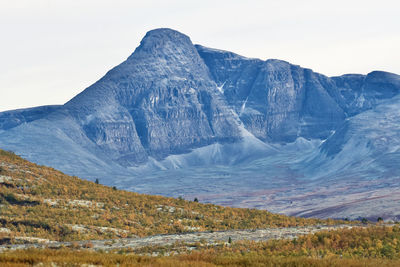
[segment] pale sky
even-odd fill
[[[193,42],[206,46],[235,52],[248,57],[282,59],[330,76],[348,73],[367,73],[373,70],[382,70],[400,74],[400,1],[381,0],[370,1],[338,0],[334,1],[294,0],[245,1],[241,0],[162,0],[131,1],[115,0],[66,0],[0,0],[0,111],[43,105],[64,103],[102,77],[108,70],[122,62],[132,53],[148,30],[163,27],[173,28],[190,36]]]

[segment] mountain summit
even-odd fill
[[[371,192],[375,192],[373,205],[385,205],[393,200],[384,193],[395,184],[400,165],[391,163],[400,160],[397,150],[400,144],[397,128],[400,123],[396,108],[399,104],[400,76],[375,70],[367,75],[352,74],[335,77],[329,77],[284,61],[251,59],[230,52],[193,45],[189,37],[175,30],[163,28],[149,31],[128,59],[112,69],[103,77],[64,105],[40,107],[0,113],[0,147],[17,153],[36,163],[50,165],[67,173],[91,179],[100,178],[106,183],[141,192],[174,196],[183,195],[187,197],[200,196],[205,200],[219,204],[267,208],[273,211],[305,216],[334,217],[350,217],[383,216],[391,219],[399,215],[391,206],[376,212],[364,210],[358,203],[371,201]],[[380,187],[379,182],[385,182],[389,187]],[[339,196],[343,187],[347,194]]]
[[[203,146],[217,142],[233,142],[240,139],[236,120],[229,114],[229,109],[215,83],[211,78],[206,66],[188,37],[178,32],[168,29],[158,29],[147,33],[140,45],[130,57],[124,62],[110,71],[100,80],[67,103],[64,107],[74,119],[78,121],[86,136],[98,147],[112,157],[114,161],[124,166],[129,166],[144,162],[150,156],[157,159],[161,159],[171,154],[177,154],[187,152],[194,148]]]

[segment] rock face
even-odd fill
[[[319,169],[331,170],[332,177],[345,177],[353,163],[358,162],[363,177],[368,177],[369,167],[364,166],[362,159],[367,156],[380,168],[387,178],[399,171],[400,165],[388,164],[384,159],[398,161],[397,147],[390,146],[390,140],[397,144],[397,125],[396,112],[399,101],[400,79],[398,75],[379,71],[372,72],[367,75],[350,74],[337,77],[329,77],[287,62],[273,59],[264,61],[244,57],[230,52],[193,45],[189,37],[172,29],[157,29],[147,33],[132,55],[125,61],[108,72],[104,77],[62,106],[48,106],[0,113],[0,148],[11,150],[37,163],[49,165],[71,174],[93,179],[100,177],[107,183],[145,192],[176,196],[191,192],[190,186],[172,189],[179,182],[195,179],[196,175],[185,172],[189,168],[204,168],[208,171],[215,170],[213,177],[218,177],[223,168],[228,167],[226,173],[231,179],[233,190],[240,190],[242,181],[247,189],[267,189],[279,180],[279,187],[299,183],[299,179],[323,181]],[[274,211],[290,213],[293,209],[258,199],[252,207],[261,207],[268,202]],[[157,170],[164,170],[163,177],[168,180],[169,188],[164,181],[141,178],[153,176]],[[214,193],[227,185],[212,189],[200,183],[195,185],[199,192]],[[216,197],[208,200],[217,203],[241,206],[245,204]],[[362,146],[354,145],[366,134]],[[297,214],[308,215],[299,208],[295,209]],[[175,168],[183,169],[181,173],[174,172]],[[379,122],[385,123],[385,127],[379,128]]]
[[[78,120],[84,131],[91,141],[112,155],[114,160],[123,165],[130,165],[145,162],[148,156],[159,159],[171,154],[187,153],[190,149],[218,142],[233,142],[240,139],[237,124],[202,60],[190,40],[187,36],[169,29],[161,29],[148,32],[135,52],[124,62],[107,73],[102,79],[64,105],[72,116]]]
[[[344,112],[333,97],[339,94],[338,89],[329,78],[307,69],[278,60],[271,60],[263,61],[255,59],[250,59],[228,52],[209,49],[201,46],[196,47],[208,66],[216,82],[220,85],[229,104],[233,106],[248,130],[263,141],[282,142],[291,142],[300,136],[308,138],[324,138],[344,120],[345,116]],[[329,92],[326,86],[331,86]]]

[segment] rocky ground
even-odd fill
[[[142,238],[125,238],[109,240],[95,240],[72,242],[58,242],[42,240],[39,242],[27,244],[13,244],[0,246],[0,251],[19,249],[36,248],[56,248],[67,247],[84,248],[98,250],[133,249],[137,249],[150,246],[164,246],[173,245],[179,243],[185,243],[189,244],[199,242],[209,244],[228,242],[230,238],[232,242],[240,240],[265,241],[272,239],[291,239],[301,235],[311,234],[320,231],[357,227],[365,227],[357,225],[343,225],[329,226],[321,225],[319,226],[296,227],[280,228],[271,228],[251,230],[235,230],[212,232],[202,232],[166,235],[158,235]]]

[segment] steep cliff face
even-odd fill
[[[334,128],[343,121],[345,115],[342,109],[330,94],[338,95],[337,87],[331,88],[329,93],[324,83],[333,83],[330,79],[324,76],[281,60],[270,60],[264,61],[246,58],[229,52],[206,48],[202,46],[195,46],[209,68],[213,77],[220,86],[229,104],[235,108],[247,129],[263,141],[282,142],[293,142],[297,137],[314,138],[326,138]]]

